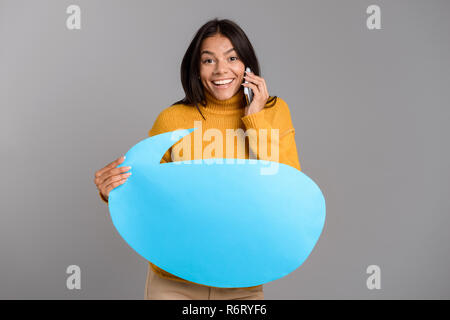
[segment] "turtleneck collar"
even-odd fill
[[[227,113],[235,111],[239,111],[245,107],[243,88],[240,88],[236,94],[230,98],[225,100],[218,100],[213,96],[204,88],[204,93],[207,104],[206,108],[207,110],[222,113]]]

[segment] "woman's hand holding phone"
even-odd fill
[[[243,83],[242,86],[252,89],[253,93],[253,98],[250,104],[245,107],[245,115],[256,113],[263,109],[269,97],[267,87],[265,81],[262,77],[257,76],[251,72],[247,71],[244,79],[249,83]]]
[[[125,172],[132,168],[128,166],[124,167],[116,167],[124,161],[125,157],[121,156],[95,173],[94,183],[95,183],[101,195],[105,201],[108,201],[110,191],[125,182],[131,174],[131,172]]]

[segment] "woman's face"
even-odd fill
[[[204,88],[218,100],[225,100],[230,98],[236,94],[241,89],[244,75],[245,67],[243,63],[238,56],[237,52],[233,48],[231,41],[226,37],[222,35],[214,35],[216,36],[205,38],[202,42],[200,52],[200,78]],[[217,85],[213,82],[218,80],[232,80],[232,82],[224,85]]]

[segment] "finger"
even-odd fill
[[[123,167],[119,167],[111,169],[110,169],[104,173],[101,177],[98,178],[100,184],[102,184],[108,179],[114,176],[119,175],[130,170],[132,168],[129,166],[125,166]]]
[[[124,161],[125,157],[126,156],[122,156],[117,159],[113,161],[107,165],[103,168],[99,170],[95,173],[95,177],[99,177],[106,171],[112,168],[114,168],[118,166],[118,165]]]
[[[252,81],[254,80],[259,82],[259,81],[263,80],[263,78],[252,73],[248,73],[243,77],[246,78],[251,79]]]
[[[114,168],[104,172],[100,177],[96,178],[97,183],[95,184],[104,184],[107,179],[113,176],[115,176],[130,170],[132,168],[129,166],[122,166],[124,167],[120,167]]]
[[[243,83],[242,85],[246,87],[250,87],[254,92],[256,96],[257,94],[259,97],[260,92],[257,85],[254,84],[249,82],[250,83]]]
[[[250,81],[256,84],[260,90],[262,97],[266,99],[266,101],[269,97],[269,96],[265,80],[264,79],[264,78],[256,76],[257,75],[249,75],[251,76],[247,79],[247,77],[243,77],[245,78]]]
[[[256,74],[251,71],[245,71],[245,75],[256,76]]]
[[[122,174],[116,175],[115,175],[105,180],[102,185],[105,190],[107,187],[115,182],[119,181],[123,179],[127,179],[131,174],[131,172],[130,172]]]
[[[253,76],[255,77],[247,77],[245,76],[244,78],[251,83],[253,83],[257,85],[261,90],[263,86],[263,79],[259,77]]]
[[[264,97],[265,95],[266,101],[269,97],[269,95],[266,83],[264,79],[262,79],[262,90]]]
[[[255,75],[251,74],[248,74],[244,76],[244,80],[245,79],[248,81],[259,81],[261,78]]]
[[[114,187],[118,184],[116,183],[119,182],[123,180],[127,180],[129,176],[123,175],[119,175],[113,177],[102,185],[102,189],[104,190],[108,190],[108,188],[116,188]]]
[[[117,187],[118,186],[126,182],[127,179],[121,179],[121,180],[113,182],[112,184],[108,185],[108,187],[106,189],[106,194],[109,198],[109,195],[110,191]]]

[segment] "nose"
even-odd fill
[[[221,60],[219,60],[216,65],[215,72],[217,74],[225,74],[227,70],[226,62]]]

